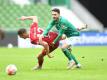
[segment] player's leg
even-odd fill
[[[79,64],[75,57],[74,56],[69,49],[71,44],[69,41],[70,40],[63,40],[61,44],[62,44],[62,48],[61,46],[63,52],[68,59],[69,61],[68,69],[73,67],[76,63],[77,66]]]
[[[44,56],[46,55],[46,51],[43,49],[41,53],[40,53],[37,58],[38,60],[38,64],[32,69],[35,70],[41,69],[44,61]]]
[[[81,68],[81,64],[78,62],[76,65],[77,68]],[[72,53],[72,49],[71,46],[68,46],[68,50]]]
[[[62,50],[65,55],[68,59],[69,61],[67,69],[69,69],[73,67],[76,63],[74,59],[75,58],[72,53],[68,50],[68,46],[70,45],[65,44],[62,46]]]
[[[71,54],[70,51],[71,53],[70,49],[67,48],[70,48],[70,45],[66,44],[66,40],[61,40],[60,42],[60,46],[62,50],[62,51],[68,59],[69,61],[72,60]]]
[[[64,52],[67,57],[69,57],[69,64],[67,68],[69,69],[73,67],[74,65],[78,65],[79,63],[75,57],[72,53],[72,52],[68,50],[69,46],[68,44],[64,44],[62,48],[62,50],[66,50]]]
[[[73,46],[76,42],[80,42],[80,38],[78,37],[71,37],[69,38],[68,38],[67,42],[66,40],[67,44],[68,44]],[[79,68],[81,67],[81,65],[75,57],[74,60],[76,63],[76,67]],[[72,52],[71,51],[71,53],[72,53]]]
[[[39,54],[37,58],[38,58],[38,65],[37,65],[32,69],[35,70],[41,69],[44,61],[44,56],[46,56],[46,51],[43,49],[41,53]],[[60,44],[56,43],[54,46],[55,47],[49,46],[49,48],[50,52],[48,53],[50,53],[55,50],[58,46]]]

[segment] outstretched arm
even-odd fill
[[[48,32],[51,30],[54,25],[54,21],[51,21],[48,25],[44,32],[43,31],[43,36],[47,36]]]
[[[84,30],[82,29],[87,29],[89,27],[87,26],[89,25],[85,24],[81,27],[76,29],[79,31]]]
[[[54,25],[54,23],[55,22],[51,21],[44,32],[42,32],[44,33],[40,35],[39,40],[40,44],[42,42],[42,38],[46,37],[48,33]]]
[[[22,16],[19,18],[16,19],[19,20],[34,20],[32,21],[38,23],[38,20],[36,16]]]
[[[56,38],[53,42],[54,45],[59,39],[61,39],[62,36],[65,30],[64,29],[60,29],[59,32],[58,36]]]

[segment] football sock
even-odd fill
[[[66,49],[62,49],[62,50],[64,54],[68,59],[69,61],[73,60],[73,59],[70,54],[69,50],[65,48]]]
[[[77,65],[79,63],[73,54],[70,52],[71,56]]]
[[[66,48],[62,50],[65,55],[69,60],[69,61],[74,60],[77,65],[78,63],[78,62],[72,53]]]

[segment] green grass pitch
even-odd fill
[[[36,60],[37,54],[42,50],[40,49],[27,49],[11,48],[12,49],[4,48],[0,48],[0,80],[107,80],[107,47],[102,46],[99,46],[95,47],[73,47],[73,53],[78,59],[82,65],[82,68],[80,69],[68,70],[66,69],[68,61],[67,59],[61,51],[62,50],[58,49],[53,52],[54,56],[55,57],[50,59],[46,56],[44,60],[45,60],[43,65],[43,69],[41,70],[33,71],[31,70],[37,62],[37,58]],[[18,70],[19,71],[15,74],[17,75],[9,76],[5,73],[5,69],[8,64],[15,64],[17,66]]]

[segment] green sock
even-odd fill
[[[73,54],[71,52],[71,55],[76,64],[78,64],[79,63]]]
[[[70,55],[70,54],[67,49],[62,49],[62,51],[68,59],[69,61],[73,60],[71,56]]]
[[[62,50],[64,51],[63,52],[69,60],[69,61],[74,60],[77,65],[78,63],[78,62],[72,53],[66,48]]]

